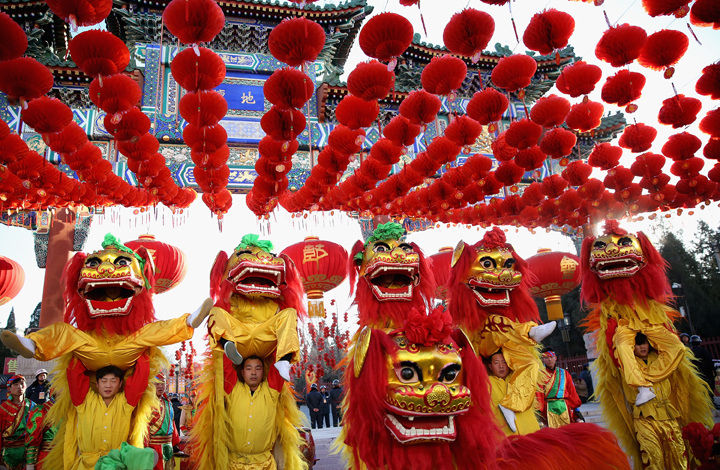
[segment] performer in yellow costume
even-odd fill
[[[128,394],[121,390],[123,383],[124,374],[120,369],[114,366],[106,366],[97,371],[96,375],[97,391],[91,389],[88,393],[84,402],[77,407],[77,414],[69,417],[68,426],[77,428],[77,446],[78,452],[73,457],[72,470],[93,470],[99,458],[105,455],[113,449],[119,449],[122,443],[128,440],[132,423],[132,414],[142,394],[135,391]]]
[[[653,391],[656,397],[640,405],[634,405],[638,389],[624,382],[623,387],[628,406],[632,408],[636,437],[640,450],[644,469],[655,470],[683,470],[687,468],[687,456],[681,430],[678,423],[679,411],[672,405],[671,398],[672,389],[669,379],[654,382]],[[651,348],[645,335],[638,332],[635,342],[634,352],[636,366],[642,373],[653,374],[655,370],[665,368],[665,364],[658,360],[658,353]]]
[[[489,367],[490,373],[489,377],[491,389],[491,397],[496,423],[506,435],[523,435],[531,433],[540,429],[539,424],[535,415],[535,407],[532,407],[516,415],[516,432],[509,428],[499,406],[507,394],[508,390],[508,382],[511,380],[514,373],[508,366],[502,351],[499,351],[490,356],[490,360]]]
[[[298,285],[289,286],[299,281],[293,262],[284,255],[276,256],[271,253],[273,246],[270,241],[260,240],[254,233],[244,237],[230,258],[223,251],[219,254],[213,267],[211,284],[216,287],[212,295],[217,305],[210,311],[209,326],[210,347],[214,350],[223,350],[234,364],[239,365],[246,356],[255,355],[265,359],[273,357],[280,358],[275,365],[283,378],[289,380],[290,363],[299,360],[299,341],[297,333],[298,310],[291,307],[281,308],[281,304],[294,303]],[[304,291],[299,287],[300,296]]]
[[[665,270],[666,262],[641,231],[636,235],[625,232],[614,219],[605,222],[604,236],[586,238],[583,243],[581,257],[583,276],[581,296],[583,301],[594,308],[584,322],[588,330],[595,333],[598,357],[596,363],[598,380],[595,389],[605,421],[618,438],[638,469],[644,468],[634,414],[625,401],[632,397],[635,410],[659,396],[663,389],[657,385],[668,381],[670,389],[669,398],[671,406],[678,412],[678,421],[681,428],[692,422],[698,422],[709,428],[713,427],[712,405],[705,385],[691,361],[695,357],[681,343],[672,322],[680,318],[677,311],[667,305],[672,294]],[[636,333],[643,333],[654,351],[652,367],[644,368],[635,357],[634,349]]]
[[[174,320],[155,322],[152,295],[154,284],[154,268],[151,256],[143,246],[134,252],[108,233],[103,243],[103,249],[92,254],[78,253],[67,263],[63,277],[65,288],[63,297],[65,302],[64,323],[56,323],[24,338],[4,330],[0,337],[4,343],[24,356],[44,360],[58,359],[54,384],[58,394],[57,402],[48,413],[50,423],[59,425],[57,440],[64,445],[55,445],[46,462],[48,468],[69,468],[74,464],[80,438],[77,427],[67,424],[77,418],[77,408],[84,404],[91,387],[89,371],[96,371],[108,365],[116,366],[125,373],[124,390],[130,394],[140,393],[142,397],[137,403],[134,422],[127,441],[141,448],[146,433],[151,408],[155,401],[154,388],[149,383],[149,378],[155,375],[167,361],[158,347],[190,339],[194,330],[209,312],[211,304],[206,304],[191,315],[187,314]]]
[[[299,344],[297,333],[297,316],[305,316],[302,283],[293,262],[287,257],[272,255],[272,242],[259,239],[257,235],[246,235],[230,257],[224,251],[218,254],[211,272],[211,295],[215,303],[208,320],[210,348],[200,381],[199,405],[190,434],[190,446],[195,467],[201,470],[232,469],[255,470],[275,469],[274,459],[268,459],[274,447],[283,455],[285,469],[295,470],[305,467],[300,450],[301,438],[296,428],[302,425],[303,417],[295,405],[295,398],[282,379],[289,380],[290,363],[298,360]],[[263,384],[259,389],[258,401],[247,389],[247,384],[239,380],[237,366],[243,364],[243,358],[256,356],[265,364],[269,383],[277,384],[271,393]],[[247,414],[248,406],[258,410]]]
[[[501,349],[508,367],[514,372],[507,382],[507,392],[498,405],[510,429],[516,433],[517,415],[532,410],[539,376],[540,360],[537,348],[539,343],[555,329],[555,322],[539,325],[539,311],[528,290],[531,274],[527,264],[506,241],[505,233],[496,227],[486,233],[481,241],[471,247],[460,241],[453,255],[451,276],[448,282],[449,301],[448,308],[456,324],[466,331],[477,354],[487,359]]]

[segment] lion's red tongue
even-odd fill
[[[110,301],[90,300],[92,307],[97,310],[111,310],[124,307],[127,301],[128,300],[123,298],[115,301]]]

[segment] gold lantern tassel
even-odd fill
[[[564,317],[561,302],[561,297],[558,295],[552,295],[545,298],[545,301],[549,320],[562,320]]]

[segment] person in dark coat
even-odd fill
[[[594,392],[594,387],[591,373],[589,369],[589,364],[584,364],[583,368],[579,375],[580,379],[584,380],[587,386],[588,396],[588,400],[592,400]]]
[[[330,416],[331,400],[330,395],[327,391],[327,387],[323,384],[320,388],[320,392],[322,396],[323,400],[321,404],[320,411],[321,415],[320,422],[322,428],[322,421],[324,420],[326,428],[330,428]]]
[[[697,360],[697,366],[702,379],[707,383],[710,388],[710,395],[712,399],[714,397],[715,383],[715,370],[712,356],[708,350],[701,345],[702,339],[697,335],[693,335],[690,340],[691,345],[691,349]]]
[[[50,386],[47,380],[48,372],[44,369],[39,369],[36,373],[36,379],[28,388],[26,392],[26,397],[38,405],[42,405],[49,398]]]
[[[330,392],[331,408],[333,423],[333,427],[337,427],[341,423],[342,417],[342,409],[341,407],[343,391],[340,385],[339,380],[335,379],[332,384],[332,388]]]
[[[310,392],[306,396],[305,402],[309,409],[312,429],[322,429],[321,408],[323,401],[323,397],[317,388],[317,384],[312,383]]]

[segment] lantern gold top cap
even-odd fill
[[[537,251],[537,253],[544,253],[551,252],[552,250],[548,248],[539,248]]]
[[[314,241],[319,240],[319,237],[315,236],[308,236],[306,237],[305,237],[304,241]]]
[[[444,246],[446,247],[442,247],[439,249],[439,253],[451,251],[454,251],[454,248],[449,246]]]
[[[139,239],[149,239],[154,240],[155,238],[155,236],[151,234],[142,234],[144,235],[140,235]]]

